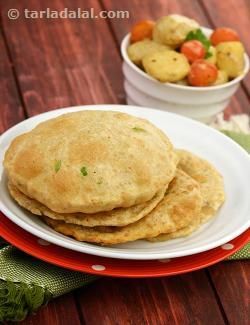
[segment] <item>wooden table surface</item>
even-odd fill
[[[1,108],[0,131],[2,132],[27,117],[58,108],[82,104],[125,103],[119,44],[123,36],[127,33],[134,22],[147,18],[155,19],[160,16],[172,13],[180,13],[196,19],[203,25],[211,27],[226,26],[237,28],[249,54],[250,52],[249,32],[250,28],[250,0],[244,0],[153,0],[101,0],[97,1],[85,0],[21,0],[1,0],[0,69],[0,94]],[[22,323],[39,325],[76,324],[98,325],[107,324],[203,324],[249,324],[249,291],[250,265],[248,261],[221,262],[206,269],[179,276],[151,279],[121,279],[103,278],[88,286],[54,300],[35,314]],[[130,19],[25,19],[22,14],[25,8],[32,10],[44,10],[48,7],[52,10],[62,10],[66,7],[70,9],[88,9],[92,7],[97,13],[103,10],[129,10]],[[250,112],[250,73],[226,110],[227,117],[231,113]],[[20,13],[19,19],[9,19],[7,13],[10,8],[17,8]]]

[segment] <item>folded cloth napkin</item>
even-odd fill
[[[97,279],[97,277],[79,272],[71,271],[49,264],[34,258],[3,242],[0,245],[0,322],[9,321],[18,321],[22,320],[29,314],[34,312],[40,307],[45,304],[51,299],[80,287],[84,286]],[[235,132],[230,126],[230,130],[221,131],[237,142],[250,153],[250,134]],[[244,248],[232,255],[229,259],[250,259],[250,242]],[[227,125],[224,122],[223,127]]]
[[[64,294],[78,288],[86,285],[97,279],[97,276],[69,270],[52,265],[32,257],[13,247],[7,244],[3,243],[0,249],[0,323],[6,321],[22,321],[28,314],[32,313],[51,299]]]

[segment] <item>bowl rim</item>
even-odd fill
[[[129,58],[127,54],[127,48],[129,44],[130,34],[131,33],[127,33],[124,37],[121,42],[120,49],[123,60],[130,66],[133,70],[144,78],[149,80],[155,83],[156,84],[171,88],[177,89],[188,90],[192,92],[208,91],[219,90],[226,88],[238,83],[245,78],[245,77],[249,71],[250,64],[249,59],[249,57],[245,51],[244,56],[245,65],[243,73],[239,76],[232,80],[224,84],[220,85],[211,86],[195,87],[188,86],[176,84],[174,83],[162,83],[156,79],[153,78],[143,71],[132,62]],[[209,35],[213,32],[213,30],[209,28],[201,26],[202,31]]]

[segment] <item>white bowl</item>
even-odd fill
[[[217,113],[221,111],[221,107],[220,103],[212,105],[203,105],[204,109],[199,109],[199,107],[193,105],[170,103],[153,97],[145,93],[138,89],[126,79],[124,81],[124,87],[126,94],[126,100],[128,105],[135,105],[145,107],[146,105],[149,107],[182,115],[191,118],[195,119],[207,124],[211,123],[213,118]],[[122,70],[126,71],[126,66],[124,65]]]
[[[204,121],[209,121],[212,117],[226,108],[232,96],[236,91],[240,85],[240,81],[244,78],[249,70],[249,59],[246,53],[245,56],[245,67],[242,75],[227,83],[221,85],[206,87],[193,87],[169,83],[161,83],[147,74],[134,64],[129,58],[127,54],[127,47],[129,46],[130,34],[127,34],[124,38],[121,44],[121,51],[124,62],[123,63],[123,73],[126,81],[136,89],[133,95],[125,88],[126,93],[128,98],[132,99],[133,102],[141,106],[148,106],[172,112],[190,117],[196,119]],[[208,36],[211,34],[212,30],[207,28],[202,28],[203,32]],[[135,94],[137,91],[137,97]]]

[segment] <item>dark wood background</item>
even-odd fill
[[[250,0],[244,0],[134,0],[51,0],[0,0],[1,12],[0,57],[0,115],[0,133],[25,118],[56,108],[82,104],[125,103],[119,43],[135,21],[148,18],[153,19],[172,13],[180,13],[198,20],[202,25],[210,27],[227,26],[237,29],[249,54],[250,50],[249,34],[250,28]],[[151,279],[122,279],[102,278],[89,286],[54,300],[35,315],[28,318],[23,324],[75,325],[80,324],[94,325],[105,324],[203,324],[235,324],[240,325],[249,324],[249,292],[250,264],[246,261],[223,262],[203,270],[180,276]],[[52,10],[62,10],[66,7],[72,10],[78,8],[85,10],[93,7],[97,13],[101,10],[129,10],[130,19],[96,19],[92,20],[70,19],[24,19],[22,15],[24,9],[35,10],[44,10],[48,7]],[[249,74],[226,110],[226,116],[235,113],[250,112],[250,76]],[[21,14],[18,20],[10,20],[6,14],[10,8],[17,8]]]

